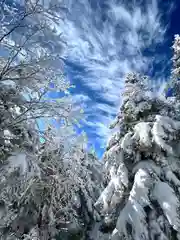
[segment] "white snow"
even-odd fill
[[[179,201],[174,191],[167,183],[160,181],[158,181],[155,185],[154,189],[152,195],[153,193],[154,200],[155,198],[158,202],[168,220],[170,224],[171,225],[172,225],[175,230],[179,230],[180,228],[180,220],[179,216],[178,209],[180,205]]]
[[[12,139],[13,135],[8,129],[5,129],[3,132],[3,134],[5,139],[4,143],[8,145],[11,144],[10,140]]]
[[[163,168],[165,177],[169,182],[173,182],[175,184],[173,185],[180,186],[180,181],[176,176],[171,170],[169,166]]]
[[[169,238],[165,236],[164,232],[163,231],[163,226],[164,228],[163,224],[164,226],[165,217],[161,215],[158,218],[157,213],[153,208],[150,212],[148,218],[149,216],[149,225],[150,235],[151,239],[155,239],[155,238],[158,234],[158,239],[161,240],[169,240]]]
[[[151,143],[150,134],[151,128],[149,124],[150,123],[143,122],[139,122],[141,123],[136,124],[134,128],[134,134],[132,138],[136,140],[137,141],[139,141],[139,144],[146,147],[151,147]]]
[[[128,186],[128,171],[124,163],[124,155],[123,150],[118,149],[120,150],[116,151],[110,151],[110,156],[108,153],[108,160],[111,165],[108,170],[110,176],[110,180],[107,186],[101,194],[95,205],[97,206],[100,205],[103,207],[103,211],[106,212],[115,207],[117,203],[120,203],[123,198],[123,195],[125,190]],[[109,166],[106,163],[107,167]]]
[[[108,211],[109,205],[110,201],[111,203],[111,198],[112,198],[115,187],[114,184],[114,179],[110,179],[112,180],[108,183],[108,185],[103,191],[95,204],[95,206],[99,206],[99,205],[101,206],[102,204],[103,212],[104,212]]]
[[[123,138],[121,144],[121,148],[126,152],[130,154],[132,153],[132,142],[133,144],[132,137],[132,132],[128,132]]]
[[[22,173],[25,173],[27,171],[28,167],[27,157],[25,153],[14,153],[14,155],[10,156],[8,159],[9,164],[8,169],[9,172],[13,171],[16,168],[20,167]]]
[[[128,187],[128,181],[129,183],[128,176],[128,170],[123,161],[120,161],[119,166],[117,172],[117,176],[119,176],[120,180],[125,187]]]
[[[138,240],[142,239],[149,240],[146,219],[146,214],[144,211],[143,207],[147,206],[151,206],[151,204],[148,196],[149,190],[152,186],[152,182],[151,178],[148,173],[144,170],[143,169],[139,169],[135,176],[134,184],[132,189],[127,203],[124,208],[121,212],[117,222],[116,229],[118,229],[120,236],[124,234],[126,239],[128,239],[128,236],[126,226],[128,222],[132,227],[133,231],[133,240]],[[144,238],[141,238],[143,234]]]
[[[156,176],[160,176],[161,174],[161,168],[155,164],[155,162],[151,160],[147,160],[149,161],[141,161],[136,164],[133,169],[133,171],[132,169],[133,174],[137,172],[139,169],[143,169],[149,172],[152,171],[158,175]]]
[[[36,164],[36,159],[31,156],[26,154],[27,153],[21,152],[14,152],[12,156],[11,156],[7,159],[8,165],[6,167],[6,171],[9,173],[13,172],[14,170],[18,168],[20,169],[20,173],[23,175],[28,173],[28,177],[30,177],[36,175],[40,177],[41,174],[40,169],[37,163]]]
[[[167,144],[166,143],[163,139],[168,139],[168,135],[165,132],[163,128],[164,128],[164,121],[161,121],[161,117],[160,119],[159,116],[155,116],[157,117],[157,121],[154,124],[152,130],[153,139],[156,144],[160,147],[168,152],[168,153],[173,154],[173,150],[172,147]]]
[[[150,205],[151,204],[148,196],[149,190],[152,184],[152,180],[147,170],[141,169],[139,169],[135,175],[134,184],[132,190],[131,190],[129,199],[132,200],[138,201],[141,205],[142,206]]]

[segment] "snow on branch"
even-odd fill
[[[141,240],[139,239],[149,240],[148,230],[148,226],[146,220],[146,213],[143,208],[147,206],[151,207],[151,203],[149,197],[149,192],[152,187],[153,181],[150,176],[145,170],[141,169],[139,169],[135,176],[135,178],[134,183],[127,202],[125,206],[121,212],[117,222],[116,228],[118,231],[120,237],[125,237],[125,239],[131,239],[131,237],[135,240]]]
[[[166,182],[158,181],[156,183],[152,194],[153,198],[157,200],[164,213],[168,220],[170,224],[175,230],[180,231],[180,219],[179,208],[180,204],[178,199],[174,191]]]

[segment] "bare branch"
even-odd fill
[[[10,30],[2,36],[0,37],[0,41],[1,43],[4,39],[5,38],[8,36],[18,28],[23,26],[21,26],[23,20],[28,16],[34,13],[27,13],[25,14],[24,15],[19,21],[19,23],[18,23]]]

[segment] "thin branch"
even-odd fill
[[[1,81],[2,77],[6,72],[9,68],[11,64],[15,59],[21,51],[25,45],[31,37],[41,30],[42,29],[38,29],[35,31],[30,35],[29,35],[21,46],[19,46],[19,48],[13,57],[9,57],[9,58],[6,64],[3,68],[0,75],[0,79]]]
[[[0,42],[2,42],[4,39],[5,38],[13,32],[18,28],[21,27],[21,24],[24,19],[31,14],[33,13],[27,13],[25,14],[24,15],[19,21],[20,22],[16,24],[18,25],[16,25],[10,30],[6,33],[0,38]]]

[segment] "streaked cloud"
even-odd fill
[[[63,58],[71,63],[69,66],[69,71],[71,68],[71,64],[75,64],[73,71],[74,75],[70,75],[70,80],[76,84],[79,92],[74,94],[74,98],[85,101],[85,113],[87,117],[86,125],[90,135],[95,136],[98,141],[106,140],[110,133],[108,126],[114,117],[120,104],[121,94],[123,87],[123,78],[125,74],[131,71],[138,71],[146,73],[153,71],[153,66],[157,59],[157,46],[163,44],[167,27],[163,24],[161,12],[162,12],[162,2],[155,0],[140,1],[132,0],[133,1],[99,0],[95,1],[81,0],[70,0],[65,2],[68,11],[64,12],[63,19],[56,26],[57,31],[62,32],[64,40],[67,44]],[[158,78],[163,81],[163,77]]]

